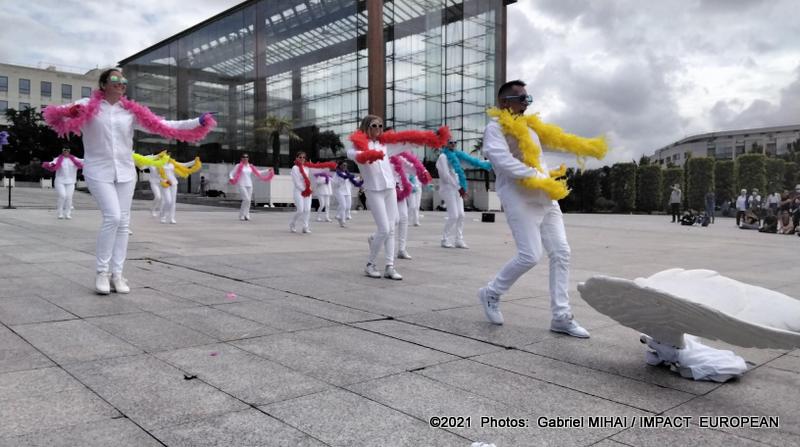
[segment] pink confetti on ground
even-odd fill
[[[237,295],[233,292],[228,292],[226,295],[227,299],[232,300],[236,299],[237,297]]]
[[[210,356],[217,356],[220,354],[217,352],[212,352],[211,351]]]

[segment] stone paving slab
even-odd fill
[[[289,214],[254,208],[252,222],[238,222],[236,210],[179,204],[177,225],[161,225],[148,214],[149,201],[134,201],[129,256],[125,271],[133,290],[129,295],[97,296],[93,292],[95,234],[101,220],[89,195],[78,193],[72,221],[54,219],[55,192],[21,188],[14,192],[22,205],[18,210],[0,210],[0,246],[7,255],[0,258],[0,406],[17,409],[0,430],[0,445],[237,445],[237,441],[254,445],[466,445],[479,439],[499,446],[566,445],[789,445],[800,444],[800,424],[796,410],[800,351],[744,349],[713,341],[705,343],[743,355],[752,368],[742,379],[722,384],[688,381],[665,369],[645,366],[638,334],[597,313],[580,298],[575,285],[598,273],[633,279],[673,267],[712,269],[736,279],[795,295],[800,264],[793,262],[800,239],[740,231],[724,217],[708,228],[674,226],[666,216],[564,215],[572,252],[569,288],[575,317],[592,332],[592,339],[578,340],[549,332],[548,268],[546,259],[521,278],[501,301],[507,323],[501,327],[486,323],[475,293],[514,255],[514,244],[501,212],[495,224],[481,223],[477,213],[469,213],[464,230],[470,250],[449,250],[438,247],[444,214],[426,211],[422,226],[409,228],[409,250],[415,259],[396,261],[403,281],[367,279],[362,272],[367,255],[366,236],[375,230],[369,213],[357,212],[347,228],[313,222],[311,235],[288,233]],[[781,417],[780,429],[746,429],[528,428],[520,430],[474,426],[467,429],[433,429],[428,418],[447,412],[530,418],[661,415],[680,416],[757,414]],[[67,411],[68,403],[87,410],[77,415]]]
[[[225,393],[198,380],[185,380],[183,372],[149,355],[141,355],[70,365],[66,367],[69,372],[145,429],[149,430],[176,425],[223,413],[247,409],[247,405]]]
[[[145,431],[127,419],[121,418],[113,419],[103,419],[87,423],[73,425],[63,428],[51,430],[38,430],[21,436],[6,438],[0,438],[0,446],[5,447],[106,447],[110,446],[121,447],[157,447],[163,445]]]

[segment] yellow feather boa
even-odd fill
[[[163,152],[158,156],[163,156],[165,160],[161,165],[157,167],[158,172],[162,180],[160,185],[165,188],[171,186],[169,180],[163,167],[167,162],[174,166],[175,174],[181,178],[185,178],[192,174],[201,170],[202,166],[199,156],[196,156],[194,160],[195,162],[193,166],[189,168],[171,158],[172,157],[166,156]]]
[[[577,154],[579,163],[582,167],[586,156],[601,159],[607,154],[608,147],[604,137],[586,138],[566,133],[560,127],[542,122],[537,115],[513,115],[510,110],[493,107],[487,110],[488,115],[497,119],[504,134],[513,136],[518,142],[524,163],[544,174],[540,161],[542,150],[531,138],[528,128],[533,128],[543,145],[556,150]],[[548,171],[548,177],[531,177],[518,181],[526,188],[545,191],[551,199],[556,200],[564,199],[569,193],[565,179],[557,180],[566,174],[566,166],[562,164],[559,169]]]
[[[162,152],[154,156],[144,156],[133,152],[133,159],[136,166],[141,169],[145,167],[161,167],[167,163],[168,159],[164,158],[165,152]]]

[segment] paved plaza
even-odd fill
[[[487,324],[475,294],[514,253],[514,244],[502,213],[495,223],[480,223],[480,213],[468,213],[464,231],[471,250],[439,248],[444,213],[425,211],[422,226],[409,228],[409,251],[414,260],[397,260],[402,282],[363,276],[368,234],[375,229],[368,212],[356,212],[348,228],[312,221],[312,235],[288,232],[289,212],[256,210],[250,223],[237,221],[237,209],[178,204],[177,225],[161,225],[149,214],[147,201],[135,201],[126,272],[132,288],[130,295],[94,295],[94,245],[100,217],[89,194],[77,192],[72,221],[55,219],[55,190],[13,189],[15,210],[0,209],[0,446],[468,446],[475,441],[493,442],[496,446],[777,446],[800,445],[800,352],[731,348],[751,363],[751,370],[740,380],[724,384],[688,381],[662,367],[647,367],[637,333],[594,311],[580,299],[576,285],[597,273],[633,279],[673,267],[714,269],[730,277],[800,298],[800,238],[738,230],[728,217],[707,228],[670,225],[668,216],[567,214],[565,219],[572,250],[571,297],[577,320],[592,333],[588,341],[550,333],[546,260],[521,279],[503,301],[504,327]],[[779,416],[778,428],[698,428],[701,416]],[[645,428],[633,423],[655,415],[672,417],[669,421],[690,421],[687,428]],[[598,427],[586,426],[595,416],[615,416]],[[443,423],[454,427],[431,428],[431,418]],[[538,426],[571,422],[572,428]]]

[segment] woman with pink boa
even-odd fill
[[[100,75],[98,83],[99,87],[91,96],[69,105],[59,106],[48,106],[43,113],[46,123],[62,137],[68,134],[83,135],[84,153],[84,164],[83,173],[90,191],[101,211],[103,220],[97,240],[95,289],[98,294],[119,293],[129,293],[130,289],[122,274],[128,243],[131,204],[137,176],[132,155],[133,136],[136,129],[159,135],[165,138],[191,142],[201,141],[216,124],[210,113],[205,113],[197,119],[177,121],[169,121],[157,116],[146,107],[126,98],[127,80],[123,76],[121,69],[114,68],[106,70]]]
[[[72,199],[74,192],[77,179],[77,170],[83,168],[83,160],[70,154],[70,148],[63,148],[62,153],[51,162],[43,162],[42,167],[52,172],[56,173],[54,185],[58,195],[57,206],[57,215],[58,219],[71,219]]]

